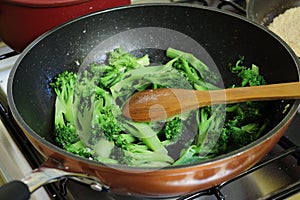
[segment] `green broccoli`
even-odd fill
[[[178,58],[176,62],[174,63],[173,67],[179,71],[182,75],[186,77],[193,87],[198,90],[219,89],[216,85],[220,79],[215,72],[214,72],[206,65],[200,60],[193,55],[189,53],[183,52],[172,48],[168,48],[166,52],[166,55],[171,58]]]
[[[56,124],[55,123],[55,127],[54,131],[56,138],[55,136],[55,141],[61,146],[64,148],[66,148],[72,144],[75,143],[80,140],[80,139],[76,131],[76,129],[74,125],[69,122],[64,122],[65,125],[59,124],[60,125]]]
[[[226,105],[218,105],[205,107],[199,109],[198,117],[197,117],[199,126],[198,133],[192,145],[182,151],[180,158],[173,163],[173,165],[188,164],[220,155],[239,148],[248,144],[259,138],[267,126],[268,122],[262,114],[262,112],[265,102],[246,102],[242,103]],[[256,65],[252,65],[250,69],[242,65],[244,57],[242,57],[237,61],[235,66],[230,65],[230,70],[239,77],[241,78],[241,86],[252,86],[266,84],[266,82],[263,77],[259,73],[259,69]]]
[[[172,158],[166,154],[164,154],[157,152],[151,151],[147,149],[143,148],[142,144],[137,146],[134,146],[133,149],[125,150],[124,151],[124,159],[127,165],[130,166],[149,167],[163,167],[168,166],[175,161]]]
[[[56,141],[67,151],[105,163],[116,164],[125,164],[129,166],[162,167],[172,165],[190,164],[196,162],[223,154],[248,144],[261,136],[268,123],[262,114],[264,106],[263,102],[248,102],[236,104],[209,106],[170,118],[163,121],[143,123],[134,122],[122,116],[121,111],[122,106],[133,93],[147,89],[166,88],[179,88],[201,90],[210,90],[219,89],[217,85],[220,77],[201,61],[191,54],[171,48],[167,49],[166,54],[170,59],[166,64],[156,65],[150,65],[148,54],[138,58],[124,51],[120,47],[108,54],[108,64],[100,63],[93,63],[84,70],[76,74],[69,72],[65,72],[59,75],[51,85],[57,94],[55,116],[55,129]],[[234,66],[229,65],[231,72],[241,79],[241,83],[236,86],[250,86],[266,84],[266,80],[260,75],[258,66],[253,65],[249,68],[243,65],[244,58],[240,58]],[[169,156],[174,152],[168,152],[169,145],[180,145],[184,147],[179,156],[175,155]],[[197,136],[188,136],[192,132]]]
[[[130,54],[119,48],[118,48],[111,52],[110,51],[108,62],[109,60],[109,65],[107,66],[106,67],[100,79],[100,87],[107,89],[114,85],[118,82],[124,77],[124,73],[129,70],[131,69],[138,68],[142,66],[146,66],[150,64],[150,61],[148,55],[146,55],[140,58],[138,58]]]
[[[76,114],[78,128],[77,132],[85,136],[81,139],[89,146],[94,149],[97,156],[97,160],[107,161],[107,159],[114,159],[116,152],[120,153],[117,148],[122,148],[121,155],[130,149],[136,163],[143,163],[143,160],[137,160],[137,158],[143,159],[143,156],[137,156],[136,154],[141,152],[133,149],[142,147],[147,147],[143,153],[150,153],[157,156],[160,154],[162,157],[158,157],[160,164],[164,162],[168,164],[171,158],[167,155],[167,150],[156,134],[147,123],[136,123],[128,120],[121,116],[121,110],[117,100],[113,99],[113,87],[129,77],[130,72],[146,67],[144,65],[149,63],[148,55],[138,59],[118,48],[109,54],[109,65],[94,63],[88,67],[88,71],[83,71],[78,75],[79,79],[75,92],[75,104],[79,110]],[[128,156],[124,156],[124,160],[120,158],[117,160],[128,164],[133,162],[128,162]],[[123,96],[127,93],[122,90],[120,95]],[[162,160],[164,157],[167,160]]]
[[[235,74],[242,79],[240,86],[242,87],[247,86],[254,86],[265,85],[266,83],[265,79],[264,78],[259,72],[259,68],[257,65],[253,64],[252,64],[251,68],[246,68],[248,67],[244,66],[244,57],[240,57],[240,59],[234,64],[236,65],[230,65],[231,71],[231,72]]]
[[[54,90],[57,96],[55,103],[55,111],[54,126],[55,140],[58,144],[66,150],[70,152],[87,158],[92,157],[94,151],[82,145],[79,135],[77,133],[75,125],[75,121],[73,113],[73,100],[74,90],[76,82],[76,74],[70,71],[66,71],[60,74],[49,84]]]
[[[175,69],[172,66],[173,63],[176,62],[177,58],[170,60],[170,61],[164,65],[150,66],[141,66],[137,68],[124,73],[124,78],[110,88],[113,98],[122,106],[133,93],[137,91],[141,91],[147,89],[153,89],[165,87],[192,89],[191,84]]]
[[[97,131],[93,131],[95,135],[99,134],[99,130],[101,130],[106,137],[110,139],[111,136],[114,135],[119,134],[122,130],[117,119],[121,114],[121,109],[115,103],[115,102],[110,93],[109,93],[105,90],[99,87],[97,87],[95,93],[94,107],[92,108],[94,113],[93,121],[92,122],[93,126],[98,127]]]
[[[73,109],[73,98],[74,90],[76,82],[76,74],[72,72],[66,71],[57,76],[53,82],[49,84],[54,90],[57,96],[55,103],[55,125],[58,126],[65,126],[65,121],[71,122],[72,123],[74,122]]]
[[[79,140],[79,138],[76,132],[76,129],[74,125],[74,118],[73,114],[72,101],[76,79],[75,73],[66,71],[57,76],[54,80],[50,85],[54,90],[57,96],[55,102],[55,113],[54,124],[56,137],[55,139],[58,144],[65,148]]]
[[[170,141],[175,141],[179,139],[181,137],[184,130],[182,119],[179,117],[177,116],[172,119],[166,122],[159,134],[164,134],[165,138]]]
[[[67,146],[65,146],[65,150],[71,153],[78,155],[82,157],[89,158],[93,159],[93,158],[95,154],[94,150],[91,149],[86,147],[82,142],[83,141],[79,140],[78,141]]]

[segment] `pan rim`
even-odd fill
[[[9,76],[8,83],[8,103],[13,115],[17,120],[18,124],[27,132],[38,141],[52,150],[68,157],[72,159],[76,160],[97,166],[103,166],[107,167],[109,165],[99,162],[90,160],[70,153],[55,145],[43,138],[32,130],[22,118],[14,102],[12,89],[13,87],[13,83],[14,75],[18,69],[18,67],[24,58],[36,44],[43,40],[47,36],[65,26],[81,19],[108,12],[116,11],[122,9],[127,9],[139,7],[162,6],[167,6],[184,7],[208,10],[214,12],[216,12],[238,18],[243,21],[258,27],[260,29],[269,33],[282,44],[291,55],[297,67],[298,75],[298,79],[300,82],[299,67],[299,61],[294,53],[286,44],[286,43],[273,33],[265,28],[239,15],[233,13],[225,12],[215,8],[207,7],[199,5],[193,5],[181,3],[182,4],[156,3],[148,3],[150,4],[138,5],[140,4],[123,6],[95,12],[90,14],[85,15],[65,23],[47,32],[40,36],[29,45],[25,49],[21,54],[14,65],[12,70]],[[282,126],[286,125],[291,118],[296,114],[299,102],[299,100],[295,100],[286,116],[273,128],[264,135],[257,140],[243,147],[225,154],[218,156],[214,158],[191,164],[186,165],[174,166],[169,166],[161,169],[158,171],[167,170],[172,170],[176,169],[207,165],[213,162],[229,159],[250,149],[260,144],[264,141],[270,139]],[[147,170],[150,168],[142,167],[134,167],[122,165],[112,165],[113,167],[131,170],[138,170],[142,171]]]

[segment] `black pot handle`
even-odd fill
[[[12,181],[0,187],[0,199],[20,200],[28,200],[30,197],[30,193],[29,189],[27,185],[21,181]]]
[[[230,0],[223,0],[218,6],[218,8],[222,8],[222,7],[227,5],[228,4],[230,5],[241,12],[241,13],[246,14],[247,10],[246,12],[247,6],[247,1],[246,4],[246,8],[245,8],[234,1]]]

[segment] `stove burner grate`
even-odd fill
[[[221,1],[217,6],[217,8],[222,9],[227,9],[231,11],[235,12],[241,15],[246,15],[246,9],[245,11],[246,4],[245,6],[246,2],[243,0],[219,0]]]
[[[175,1],[177,0],[172,0],[169,2],[176,3],[199,3],[205,6],[208,6],[208,4],[207,0],[179,0]]]
[[[220,191],[223,187],[243,177],[256,171],[263,167],[288,156],[291,156],[296,159],[299,167],[300,167],[300,147],[296,145],[290,140],[287,137],[283,136],[278,143],[284,150],[276,155],[265,159],[250,169],[246,171],[234,178],[226,182],[225,182],[218,186],[211,188],[207,190],[196,192],[179,198],[176,200],[190,200],[205,196],[215,196],[217,200],[226,200],[225,195]],[[285,198],[297,193],[300,192],[300,180],[290,185],[277,190],[274,192],[260,199],[263,200],[272,199],[272,200]]]

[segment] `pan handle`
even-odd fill
[[[89,184],[92,189],[100,191],[103,189],[107,189],[109,188],[98,179],[98,178],[81,173],[77,173],[66,171],[60,169],[44,166],[42,166],[32,171],[29,175],[28,175],[20,181],[16,180],[8,183],[0,187],[0,199],[28,200],[33,192],[42,186],[46,184],[50,183],[66,178],[70,178],[76,181],[84,183]]]
[[[17,181],[13,181],[6,184],[0,188],[0,199],[6,199],[23,200],[28,200],[30,196],[30,192],[28,187],[24,182],[16,180]]]
[[[236,9],[237,9],[241,12],[245,14],[246,14],[246,10],[245,8],[234,1],[230,0],[223,0],[218,6],[218,8],[220,8],[225,5],[228,4],[230,5]],[[246,6],[247,8],[248,1],[249,0],[246,0]]]

